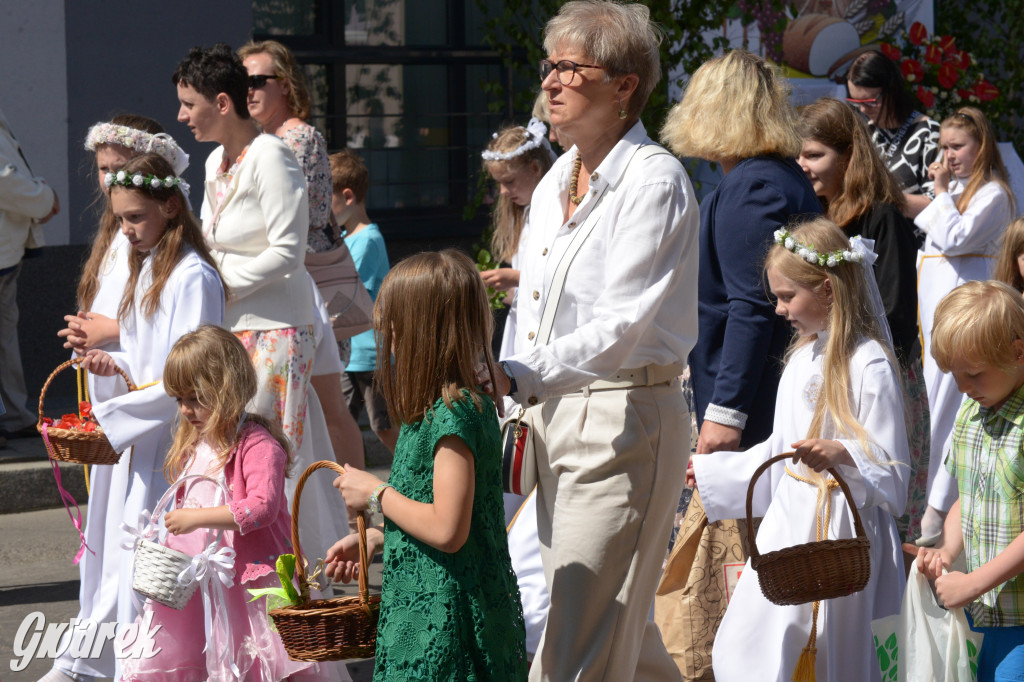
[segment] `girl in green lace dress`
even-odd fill
[[[370,473],[346,466],[346,474],[335,481],[350,508],[379,510],[385,518],[384,526],[367,532],[371,555],[383,543],[384,569],[374,680],[526,680],[525,627],[517,582],[511,566],[503,520],[500,437],[494,403],[476,384],[473,367],[482,360],[491,365],[490,340],[493,325],[485,288],[471,260],[456,250],[422,253],[400,262],[383,281],[375,307],[375,328],[378,341],[378,374],[392,417],[402,424],[389,481],[385,484]],[[340,540],[328,553],[328,574],[337,580],[350,581],[357,568],[357,541],[354,535]]]

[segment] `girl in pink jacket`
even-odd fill
[[[256,374],[245,347],[232,333],[208,324],[181,337],[167,357],[163,379],[166,391],[179,403],[180,417],[175,439],[164,464],[164,474],[170,482],[195,473],[221,482],[224,488],[199,478],[180,487],[175,508],[164,516],[167,546],[194,556],[206,550],[215,535],[203,529],[224,530],[221,546],[234,550],[233,577],[230,568],[221,568],[227,588],[221,590],[208,614],[198,593],[179,611],[148,601],[140,620],[151,611],[155,657],[123,661],[124,680],[190,681],[198,679],[272,681],[287,679],[350,679],[342,666],[290,661],[269,621],[263,599],[250,601],[248,589],[280,586],[274,570],[278,555],[291,552],[289,515],[284,493],[285,475],[290,461],[289,442],[278,426],[244,410],[256,391]],[[222,488],[228,489],[228,499],[223,499]]]

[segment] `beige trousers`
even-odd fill
[[[657,386],[570,394],[543,403],[535,428],[539,474],[537,510],[541,555],[551,599],[547,625],[529,675],[531,682],[605,681],[610,682],[681,680],[680,672],[664,647],[659,630],[648,619],[684,477],[689,451],[689,421],[686,404],[677,381]]]

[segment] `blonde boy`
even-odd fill
[[[333,184],[332,212],[338,225],[344,229],[344,237],[360,276],[370,295],[375,301],[384,277],[389,271],[389,261],[383,237],[377,225],[369,219],[366,209],[366,197],[369,187],[369,174],[361,159],[347,149],[329,156]],[[391,425],[385,399],[375,385],[376,343],[373,330],[368,330],[351,338],[351,352],[345,372],[342,376],[342,387],[351,414],[357,421],[362,408],[366,407],[371,427],[381,441],[393,454],[399,431],[398,425]]]
[[[939,547],[917,549],[919,571],[935,582],[936,593],[948,608],[966,607],[975,629],[985,633],[979,663],[978,680],[1022,679],[1011,675],[1024,673],[1024,535],[1024,371],[1024,301],[1021,294],[1002,282],[972,281],[956,288],[940,302],[935,314],[931,351],[939,368],[952,374],[965,398],[957,417],[945,463],[947,470],[957,481],[960,497],[949,512]],[[953,572],[941,575],[961,553],[965,554],[968,573]]]

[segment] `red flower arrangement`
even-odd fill
[[[898,62],[903,76],[917,99],[933,119],[941,120],[963,105],[996,100],[1000,94],[997,87],[985,79],[970,53],[958,48],[953,36],[929,36],[926,26],[916,21],[902,36],[902,46],[886,43],[880,44],[880,51],[894,61]]]

